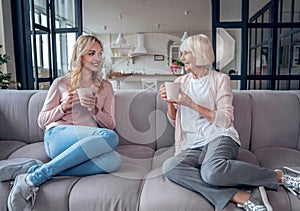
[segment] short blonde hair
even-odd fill
[[[70,66],[71,83],[69,89],[69,91],[73,91],[80,87],[80,83],[79,85],[80,80],[82,65],[82,60],[81,60],[83,55],[87,54],[94,44],[97,41],[100,45],[102,49],[103,47],[102,42],[98,39],[96,35],[90,34],[85,34],[87,35],[82,35],[78,37],[74,45],[73,50]],[[96,86],[100,87],[102,80],[102,71],[97,71],[99,72],[93,72],[92,78],[93,82]]]
[[[202,34],[198,34],[198,35],[191,36],[184,40],[181,45],[180,47],[180,51],[191,52],[196,62],[197,67],[198,66],[205,66],[209,65],[210,66],[214,63],[215,59],[214,50],[213,52],[212,44],[210,40],[206,35]]]

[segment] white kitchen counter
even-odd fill
[[[154,75],[146,74],[113,74],[109,80],[114,81],[116,81],[116,89],[143,89],[142,84],[143,79],[147,80],[148,79],[155,80],[157,81],[157,85],[159,88],[160,84],[161,84],[167,81],[174,81],[178,76],[182,76],[181,75],[163,74],[152,74]]]

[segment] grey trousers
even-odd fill
[[[162,168],[163,175],[170,180],[184,187],[200,194],[208,200],[215,206],[216,210],[222,210],[236,193],[239,189],[242,190],[259,186],[263,186],[270,189],[277,190],[279,185],[274,171],[269,169],[248,163],[236,160],[238,153],[239,147],[237,143],[229,137],[223,136],[214,140],[205,146],[200,148],[186,150],[173,157],[170,158],[165,161]]]

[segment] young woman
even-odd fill
[[[70,73],[55,80],[49,90],[43,107],[38,118],[38,123],[41,128],[45,129],[44,141],[46,152],[51,159],[48,163],[33,165],[26,173],[20,174],[16,177],[13,187],[8,198],[8,210],[13,211],[23,210],[28,202],[33,198],[37,191],[38,187],[56,175],[79,176],[84,176],[96,174],[107,173],[115,171],[120,167],[121,161],[119,154],[113,150],[118,144],[118,137],[113,130],[115,126],[114,111],[114,98],[112,86],[108,81],[102,79],[102,55],[103,47],[101,42],[95,35],[82,35],[76,41],[71,61],[71,69]],[[77,92],[78,88],[91,88],[93,92],[83,96],[80,102]]]
[[[229,201],[233,201],[240,207],[246,210],[273,210],[268,200],[264,187],[275,190],[282,184],[294,193],[299,194],[300,176],[299,172],[286,167],[276,170],[272,170],[236,160],[238,154],[240,143],[238,133],[233,125],[233,110],[232,101],[233,97],[230,84],[230,78],[225,74],[213,70],[212,64],[215,58],[211,42],[207,36],[202,34],[189,37],[179,46],[182,53],[181,59],[185,65],[185,70],[189,73],[176,79],[176,81],[181,83],[180,97],[176,100],[167,100],[166,95],[166,90],[164,84],[160,88],[160,97],[168,103],[168,118],[175,128],[175,156],[170,158],[163,163],[163,174],[170,180],[184,187],[200,194],[208,200],[215,206],[217,210],[221,210],[226,206]],[[253,190],[247,191],[238,188],[252,186]]]

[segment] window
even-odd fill
[[[176,60],[180,59],[180,52],[179,45],[171,45],[170,48],[170,58],[172,63]]]
[[[25,1],[12,1],[12,7],[16,10],[13,14],[20,14],[16,17],[13,17],[17,27],[15,27],[14,36],[18,36],[20,38],[15,40],[15,46],[19,46],[24,47],[14,52],[17,54],[15,57],[20,59],[16,61],[17,69],[17,78],[21,85],[21,89],[48,89],[55,78],[66,74],[68,69],[72,51],[72,48],[77,37],[82,33],[81,0],[27,0]],[[25,8],[21,12],[18,8]]]
[[[273,89],[281,90],[300,89],[300,21],[299,17],[300,2],[293,0],[289,1],[285,0],[270,0],[255,14],[250,18],[246,16],[249,14],[249,1],[233,0],[212,0],[212,6],[214,9],[212,12],[212,38],[214,49],[216,49],[216,64],[217,70],[227,73],[236,83],[232,83],[234,89]],[[218,38],[218,33],[223,27],[235,41],[235,49],[234,58],[228,63],[221,65],[217,63],[222,60],[222,53],[220,46],[225,43],[224,40]],[[236,13],[231,11],[242,11],[242,13]]]
[[[249,31],[250,37],[250,56],[248,76],[248,89],[274,89],[281,90],[300,89],[300,62],[299,58],[300,42],[300,32],[299,19],[294,17],[296,16],[299,9],[292,7],[293,1],[288,1],[281,0],[277,1],[272,1],[252,17],[250,21],[251,23]],[[278,19],[274,18],[278,15]]]

